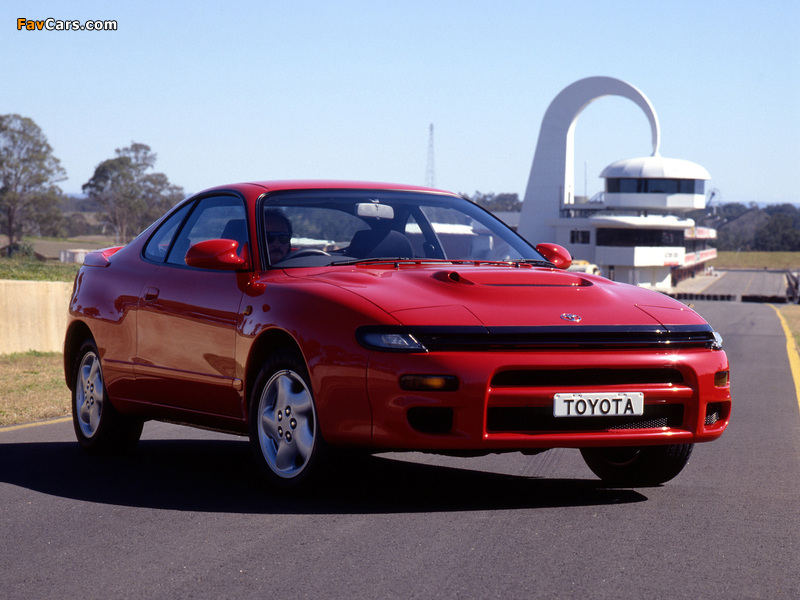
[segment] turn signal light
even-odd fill
[[[729,385],[729,371],[720,371],[715,373],[714,383],[715,387],[725,387]]]
[[[404,375],[399,378],[399,383],[401,388],[408,391],[456,391],[458,388],[458,378],[451,375],[435,375],[413,374],[411,375]]]

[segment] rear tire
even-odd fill
[[[693,443],[658,446],[594,448],[581,448],[581,454],[588,467],[605,482],[614,485],[629,487],[654,486],[667,482],[679,474],[686,465],[693,450]]]
[[[250,401],[250,441],[255,461],[261,473],[272,486],[285,489],[306,487],[316,479],[326,448],[320,432],[312,390],[304,362],[295,352],[283,351],[273,355],[262,368],[256,380]]]
[[[117,454],[134,449],[141,435],[144,421],[124,416],[117,411],[109,400],[104,381],[99,353],[93,341],[87,341],[82,345],[73,369],[72,382],[72,410],[74,430],[79,444],[85,451],[96,454]]]

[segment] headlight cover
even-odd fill
[[[397,328],[387,327],[360,327],[356,333],[356,337],[359,343],[367,349],[388,352],[415,353],[428,353],[427,348],[415,338],[412,334]]]

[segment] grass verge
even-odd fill
[[[717,252],[717,258],[708,263],[716,269],[732,269],[741,268],[745,269],[796,270],[800,270],[800,252]]]
[[[50,281],[60,281],[73,282],[81,265],[72,263],[43,262],[25,257],[19,258],[15,257],[9,258],[0,258],[0,279],[9,280]]]
[[[796,304],[787,304],[779,308],[782,315],[787,322],[789,328],[793,335],[796,347],[800,348],[800,305]]]
[[[0,426],[23,423],[64,416],[71,414],[70,393],[64,382],[62,353],[50,353],[30,352],[0,356]]]

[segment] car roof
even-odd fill
[[[243,192],[252,192],[254,187],[259,188],[264,191],[296,190],[301,189],[368,189],[417,191],[452,195],[452,193],[444,190],[412,185],[380,182],[337,180],[274,180],[270,181],[256,181],[216,186],[200,193],[222,190],[237,190]]]

